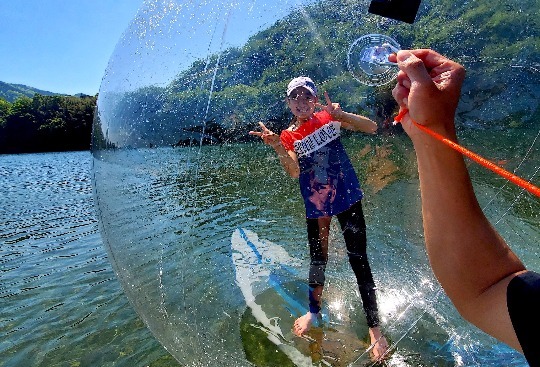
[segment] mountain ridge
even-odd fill
[[[96,130],[127,138],[121,143],[127,146],[148,146],[171,145],[190,140],[195,132],[208,133],[208,127],[219,142],[250,141],[248,131],[256,126],[256,121],[265,121],[270,129],[278,131],[290,125],[291,115],[282,97],[288,81],[295,75],[309,76],[347,111],[367,116],[382,125],[390,122],[398,107],[391,95],[392,83],[375,88],[360,83],[351,76],[347,60],[347,50],[359,36],[376,33],[392,36],[405,48],[430,48],[463,64],[468,70],[456,119],[457,126],[499,129],[532,125],[540,112],[537,63],[539,58],[539,27],[533,12],[536,0],[525,0],[516,5],[485,0],[457,3],[449,0],[425,1],[413,26],[367,14],[356,3],[345,0],[323,0],[303,7],[301,13],[293,12],[252,36],[241,46],[228,48],[195,61],[172,80],[167,86],[149,85],[121,93],[102,92],[101,109],[111,111],[106,126],[101,127],[100,115],[95,123]],[[111,127],[108,121],[125,121],[128,135],[121,124]],[[112,140],[103,142],[104,147],[118,142]],[[135,125],[138,129],[136,134],[132,131]]]
[[[0,97],[9,102],[12,103],[19,97],[27,97],[32,98],[36,94],[51,96],[57,95],[62,96],[66,96],[66,94],[52,92],[43,90],[22,84],[10,83],[0,81]]]

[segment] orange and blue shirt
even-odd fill
[[[321,111],[314,114],[311,119],[303,123],[294,130],[288,129],[281,132],[280,139],[285,149],[293,151],[297,154],[300,170],[299,180],[300,190],[306,206],[306,218],[315,218],[333,216],[348,209],[362,198],[363,194],[355,171],[341,142],[340,135],[341,124],[337,121],[333,121],[331,115],[325,111]]]

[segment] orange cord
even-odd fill
[[[483,166],[498,174],[516,185],[525,189],[540,198],[540,188],[507,171],[475,153],[444,137],[424,126],[419,124],[411,119],[414,124],[421,130],[425,132],[440,141]],[[400,122],[408,111],[408,110],[403,107],[395,118],[396,123]]]

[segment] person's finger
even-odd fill
[[[398,73],[397,78],[397,83],[404,87],[405,88],[410,89],[411,87],[411,81],[407,74],[403,71],[401,69]]]
[[[327,106],[323,105],[318,102],[314,105],[318,108],[325,109],[326,109]]]
[[[412,50],[404,50],[412,53],[416,57],[422,60],[425,65],[427,69],[432,69],[445,63],[449,60],[442,55],[431,49],[416,49]],[[396,60],[399,62],[399,51],[396,56]]]
[[[332,106],[332,103],[329,96],[327,91],[325,91],[324,94],[325,99],[328,106]]]
[[[430,49],[417,49],[413,50],[402,50],[410,53],[422,60],[425,66],[430,72],[430,74],[439,74],[444,71],[457,69],[461,69],[463,67],[461,65]],[[401,51],[396,55],[389,55],[389,61],[394,61],[399,62],[399,57],[402,53]]]
[[[418,82],[424,85],[429,85],[427,84],[433,83],[425,64],[423,60],[419,58],[412,52],[408,50],[400,50],[397,55],[397,59],[399,68],[406,74],[413,83]]]
[[[264,132],[268,132],[269,130],[264,124],[263,122],[259,122],[259,125],[263,131]]]
[[[400,84],[396,84],[396,85],[392,91],[392,95],[396,101],[400,106],[401,107],[406,107],[406,103],[409,92],[409,90],[401,85]]]
[[[392,95],[398,104],[402,107],[406,107],[406,101],[408,96],[410,92],[411,85],[411,81],[407,75],[404,71],[400,70],[398,73],[396,86],[392,89]]]
[[[261,132],[253,131],[249,131],[249,133],[248,134],[257,136],[262,137],[263,133]]]
[[[460,87],[465,77],[465,70],[462,65],[430,49],[421,49],[417,50],[409,50],[413,55],[422,60],[423,63],[434,83],[438,85],[439,89],[449,86],[454,90],[460,92]],[[402,55],[398,54],[397,59]]]

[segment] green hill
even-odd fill
[[[27,97],[32,98],[35,94],[48,95],[50,96],[55,95],[60,95],[60,94],[42,90],[20,84],[14,84],[2,82],[0,80],[0,97],[9,102],[14,102],[17,98],[22,97]]]
[[[525,0],[515,4],[504,0],[457,2],[452,0],[424,1],[415,23],[411,25],[368,14],[357,3],[344,0],[325,0],[306,7],[278,21],[272,26],[251,37],[242,47],[226,49],[220,54],[195,62],[165,87],[154,86],[115,96],[115,119],[130,122],[130,128],[137,126],[138,132],[123,142],[126,146],[175,144],[191,137],[195,131],[208,133],[207,126],[210,121],[214,140],[225,141],[247,139],[246,133],[258,121],[266,121],[277,129],[286,125],[291,117],[283,104],[283,92],[289,79],[298,75],[308,75],[316,81],[321,90],[325,90],[348,111],[365,114],[381,122],[396,112],[390,93],[392,83],[379,89],[362,85],[352,78],[347,67],[347,49],[360,35],[378,32],[393,37],[405,48],[431,48],[464,64],[468,70],[457,122],[480,128],[504,128],[531,124],[538,119],[538,66],[540,62],[540,32],[537,18],[538,0]]]

